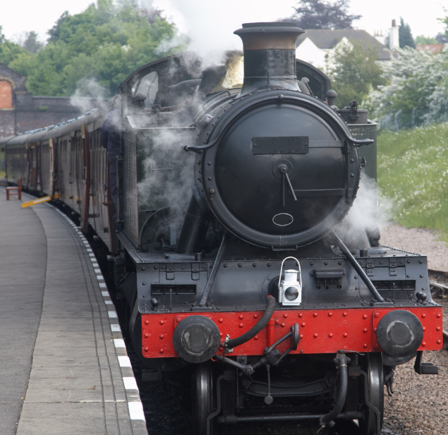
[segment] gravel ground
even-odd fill
[[[424,352],[424,361],[431,362],[439,367],[439,375],[417,375],[413,368],[413,361],[397,367],[395,375],[394,388],[395,392],[392,397],[386,397],[384,427],[398,435],[436,435],[448,434],[448,353],[446,349],[439,352]],[[433,269],[448,271],[448,248],[445,243],[438,240],[437,232],[421,229],[407,229],[391,223],[381,231],[381,244],[396,247],[404,250],[426,254],[428,258],[428,266]],[[444,304],[444,315],[448,318],[448,303],[437,298],[436,302]]]
[[[386,246],[394,247],[411,252],[427,255],[428,259],[428,267],[432,269],[439,270],[448,271],[448,248],[445,242],[440,241],[437,232],[429,230],[417,228],[410,229],[391,223],[382,229],[380,243]]]

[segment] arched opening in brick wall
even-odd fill
[[[0,109],[9,109],[13,108],[13,103],[12,86],[10,82],[5,80],[0,80]]]

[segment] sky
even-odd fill
[[[233,35],[233,31],[240,27],[243,22],[270,21],[289,16],[293,13],[293,7],[297,4],[297,0],[139,0],[148,4],[152,3],[165,11],[165,15],[171,18],[182,32],[189,34],[193,40],[193,44],[216,44],[222,46],[218,48],[241,48],[240,38]],[[419,35],[432,36],[444,31],[444,26],[436,19],[448,16],[448,2],[444,0],[426,0],[423,8],[421,2],[405,0],[377,0],[373,2],[364,0],[350,0],[349,13],[362,15],[361,19],[353,23],[354,27],[366,30],[373,35],[377,31],[382,31],[383,35],[387,35],[392,19],[397,19],[397,25],[401,16],[409,25],[414,37]],[[1,10],[0,17],[0,25],[6,38],[18,41],[28,31],[37,31],[42,41],[46,40],[48,31],[64,11],[68,10],[71,15],[82,12],[94,0],[15,0],[8,3],[8,7]]]

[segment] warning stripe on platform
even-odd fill
[[[44,197],[30,201],[23,203],[22,203],[21,207],[24,208],[42,203],[46,202],[51,201],[51,197],[50,196],[46,196]]]

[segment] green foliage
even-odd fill
[[[419,52],[414,49],[407,47],[396,51],[396,57],[383,65],[383,77],[387,84],[371,92],[366,99],[365,104],[373,118],[384,125],[387,119],[391,120],[396,113],[401,110],[400,117],[400,127],[434,123],[447,120],[448,98],[448,47],[441,52],[436,54],[425,52]]]
[[[436,39],[438,44],[444,44],[448,43],[448,31],[447,29],[446,33],[438,33],[435,38]]]
[[[448,147],[446,147],[446,137],[448,137],[448,123],[444,123],[400,132],[396,134],[383,132],[378,138],[378,184],[383,196],[390,198],[393,202],[393,218],[397,223],[409,227],[424,227],[444,231],[444,240],[448,241],[448,177],[448,172],[446,164],[448,160]]]
[[[64,22],[68,15],[68,11],[65,11],[60,17],[52,28],[47,32],[50,36],[48,40],[49,43],[58,41],[60,38],[60,30],[64,23]]]
[[[7,65],[9,64],[25,51],[21,46],[17,44],[6,39],[2,32],[2,26],[0,26],[0,63]]]
[[[34,52],[20,48],[15,52],[8,54],[6,65],[27,77],[27,89],[37,95],[71,96],[77,89],[80,96],[85,95],[82,90],[85,83],[95,81],[106,90],[105,96],[110,96],[115,94],[120,83],[135,69],[160,57],[179,51],[182,47],[176,47],[165,52],[155,52],[161,43],[174,37],[176,31],[175,26],[162,18],[157,10],[140,10],[133,0],[124,0],[117,4],[110,0],[98,0],[96,5],[92,3],[83,13],[72,15],[64,12],[49,32],[48,44],[43,48]],[[2,48],[4,44],[0,44],[0,63],[2,58]]]
[[[439,44],[444,44],[448,43],[448,15],[444,18],[439,18],[438,21],[439,21],[445,25],[445,33],[438,33],[436,36],[436,40],[437,40]],[[445,12],[448,12],[448,10],[445,9]]]
[[[415,44],[411,31],[409,24],[405,23],[404,22],[403,18],[400,18],[399,33],[399,44],[400,48],[408,47],[415,48]]]
[[[31,53],[35,54],[36,53],[41,49],[43,48],[44,44],[38,40],[38,36],[36,32],[34,31],[29,31],[31,32],[26,32],[26,36],[24,42],[23,41],[22,48],[23,48]]]
[[[432,37],[429,37],[422,35],[415,37],[415,44],[439,44],[439,43],[436,39]]]
[[[332,81],[332,87],[338,94],[336,104],[340,107],[348,106],[351,101],[355,100],[361,103],[371,89],[384,83],[381,66],[377,62],[379,55],[379,51],[377,47],[363,46],[361,42],[352,41],[346,44],[340,44],[336,49],[333,58],[333,63],[329,68],[329,75]]]

